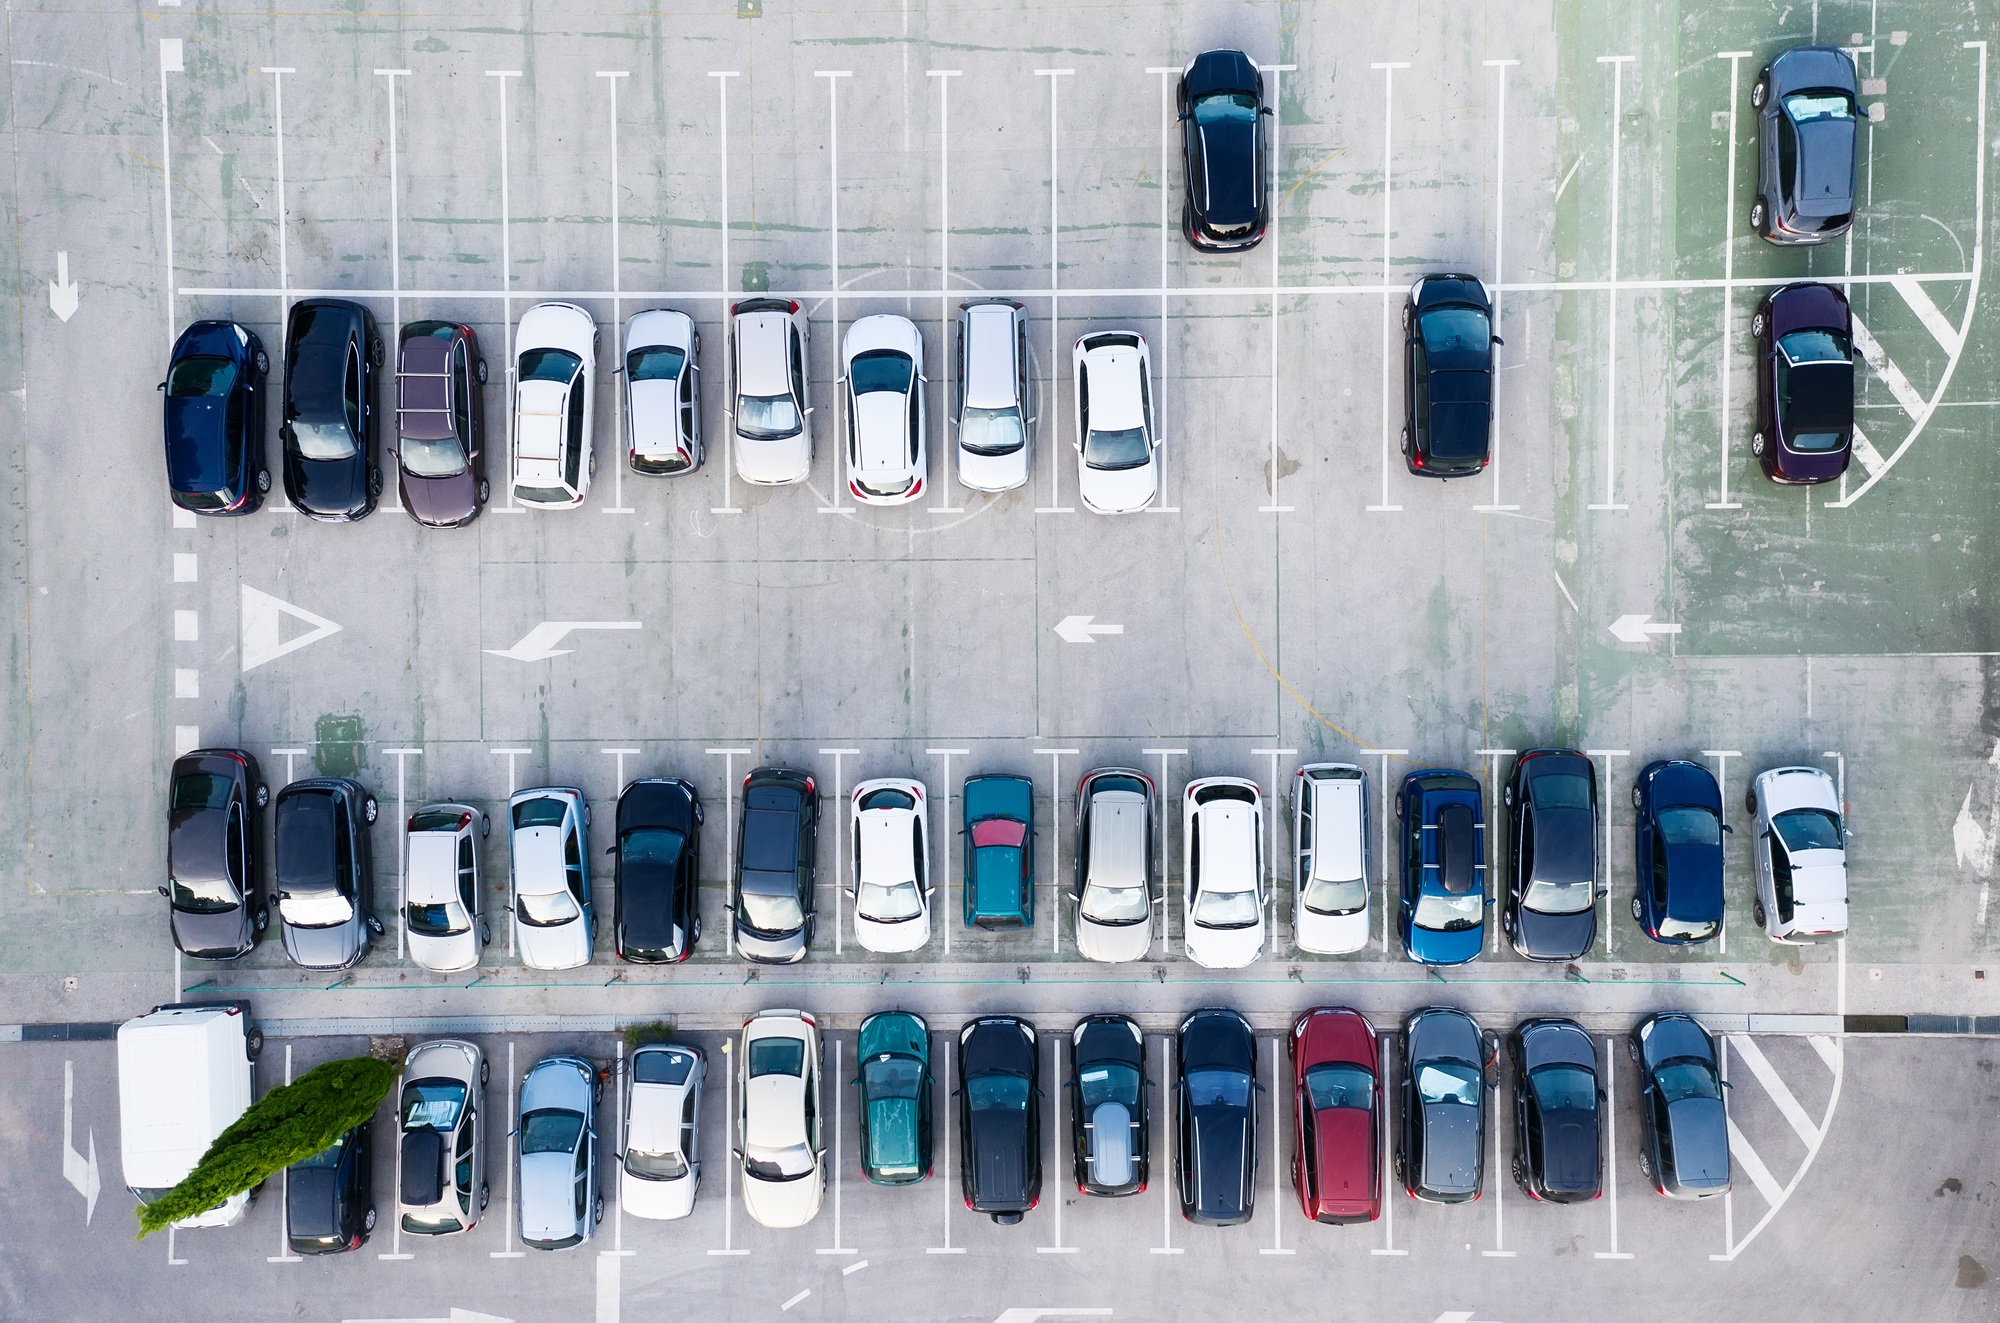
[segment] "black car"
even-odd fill
[[[1405,342],[1405,418],[1400,446],[1411,474],[1448,479],[1483,471],[1490,459],[1494,347],[1503,343],[1493,332],[1490,298],[1478,277],[1464,274],[1424,275],[1412,285],[1402,313]]]
[[[1642,1092],[1643,1142],[1639,1157],[1640,1168],[1661,1195],[1681,1199],[1709,1198],[1726,1193],[1732,1184],[1727,1115],[1715,1041],[1691,1015],[1671,1011],[1650,1016],[1632,1031],[1627,1048],[1638,1067]]]
[[[385,348],[372,314],[362,305],[344,300],[308,299],[293,305],[287,325],[284,404],[280,432],[284,450],[284,486],[292,503],[313,519],[352,522],[373,512],[384,481],[377,460],[376,373],[385,361]]]
[[[285,1189],[288,1244],[294,1253],[305,1255],[333,1254],[361,1248],[378,1220],[372,1192],[372,1120],[349,1129],[328,1148],[289,1167]]]
[[[266,423],[261,391],[271,363],[259,337],[230,320],[203,320],[186,327],[173,346],[166,379],[157,388],[164,393],[163,414],[166,465],[171,499],[177,507],[202,515],[239,515],[257,511],[272,482],[266,461]]]
[[[175,760],[170,778],[167,859],[169,882],[158,889],[170,902],[170,929],[176,948],[189,957],[230,960],[250,952],[270,916],[258,885],[261,840],[255,810],[267,806],[270,796],[253,755],[234,749],[197,749]]]
[[[1249,1221],[1253,1213],[1258,1156],[1255,1094],[1259,1089],[1253,1029],[1245,1018],[1232,1010],[1209,1008],[1190,1013],[1179,1026],[1175,1055],[1178,1140],[1177,1180],[1181,1212],[1188,1221],[1209,1225],[1234,1225]]]
[[[1590,1036],[1572,1020],[1536,1017],[1520,1024],[1511,1035],[1510,1050],[1514,1065],[1515,1133],[1514,1180],[1533,1199],[1558,1203],[1584,1202],[1601,1195],[1601,1124],[1603,1092],[1600,1086],[1596,1051]]]
[[[1000,1015],[971,1019],[960,1032],[960,1163],[964,1196],[968,1209],[990,1215],[996,1224],[1017,1225],[1039,1202],[1041,1178],[1039,1065],[1034,1025],[1020,1017]]]
[[[1454,1008],[1432,1007],[1416,1011],[1405,1024],[1400,1143],[1394,1157],[1395,1171],[1411,1197],[1429,1202],[1456,1203],[1476,1200],[1482,1192],[1487,1118],[1486,1090],[1498,1082],[1498,1036],[1482,1032],[1471,1016]]]
[[[742,958],[762,963],[791,963],[804,959],[814,931],[818,804],[814,779],[807,772],[762,766],[745,777],[732,902],[735,950]]]
[[[1586,755],[1572,749],[1531,749],[1517,756],[1502,794],[1508,813],[1506,848],[1508,883],[1501,923],[1518,954],[1536,961],[1574,961],[1587,956],[1594,944],[1597,923],[1595,902],[1607,893],[1597,886],[1597,790],[1593,763]]]
[[[1705,766],[1685,760],[1658,760],[1641,769],[1632,790],[1636,887],[1631,906],[1633,918],[1653,941],[1671,945],[1691,945],[1713,939],[1721,932],[1725,914],[1725,856],[1722,837],[1734,829],[1723,821],[1719,784]]]
[[[1096,1014],[1079,1021],[1072,1034],[1072,1071],[1069,1083],[1074,1177],[1079,1192],[1102,1196],[1120,1196],[1140,1193],[1147,1187],[1149,1172],[1149,1122],[1141,1029],[1130,1017],[1113,1014]]]
[[[371,826],[378,816],[377,802],[358,782],[345,778],[324,777],[292,782],[281,790],[276,799],[274,884],[285,949],[293,962],[307,969],[336,970],[352,967],[366,955],[373,936],[383,933],[382,921],[374,914]]]
[[[1253,247],[1262,239],[1270,217],[1266,189],[1266,133],[1263,118],[1272,113],[1264,103],[1262,77],[1251,60],[1240,50],[1215,50],[1197,55],[1185,68],[1178,89],[1179,117],[1182,123],[1186,190],[1183,217],[1183,232],[1194,247],[1209,251],[1241,251]]]
[[[616,821],[617,841],[606,850],[614,856],[614,949],[619,958],[638,963],[681,962],[691,955],[701,934],[698,900],[700,828],[705,816],[696,790],[690,782],[677,778],[643,778],[628,784],[618,800]]]
[[[1749,218],[1751,228],[1770,243],[1789,246],[1819,244],[1846,233],[1853,223],[1860,148],[1857,68],[1852,56],[1838,47],[1808,45],[1789,49],[1764,68],[1750,94],[1758,125],[1758,183]]]

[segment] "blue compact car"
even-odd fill
[[[1482,952],[1487,898],[1483,796],[1477,779],[1453,769],[1424,769],[1404,777],[1396,802],[1402,835],[1399,922],[1405,953],[1410,959],[1430,965],[1456,965],[1472,961]]]
[[[1732,829],[1722,822],[1720,791],[1714,776],[1702,765],[1684,760],[1660,760],[1647,765],[1638,775],[1631,794],[1637,815],[1634,833],[1637,888],[1631,914],[1650,938],[1663,944],[1686,945],[1712,940],[1721,930],[1724,916],[1724,861],[1721,836]]]
[[[188,325],[174,344],[166,379],[162,381],[165,458],[171,499],[177,507],[202,515],[231,516],[257,511],[272,481],[265,460],[265,412],[260,392],[271,363],[257,335],[228,320],[204,320]]]

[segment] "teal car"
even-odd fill
[[[965,861],[964,919],[967,926],[988,929],[1026,928],[1032,926],[1034,905],[1032,783],[1028,778],[1006,775],[968,777],[963,786],[962,802]]]
[[[905,1012],[882,1012],[869,1017],[860,1027],[856,1051],[859,1069],[856,1081],[860,1093],[859,1128],[862,1171],[868,1182],[900,1186],[928,1179],[932,1165],[932,1080],[927,1025],[921,1017]]]

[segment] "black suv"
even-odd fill
[[[1487,1117],[1487,1090],[1498,1082],[1498,1036],[1482,1032],[1471,1016],[1455,1008],[1435,1007],[1417,1011],[1405,1025],[1400,1142],[1394,1157],[1395,1170],[1411,1197],[1428,1202],[1459,1203],[1477,1199],[1482,1191]]]
[[[257,810],[267,805],[270,796],[253,755],[236,749],[197,749],[175,760],[170,778],[167,858],[169,882],[158,889],[170,902],[170,930],[177,949],[189,957],[230,960],[250,952],[270,917],[258,884],[261,847]]]
[[[1017,1225],[1039,1202],[1041,1180],[1039,1059],[1034,1025],[1018,1016],[982,1016],[967,1023],[960,1033],[960,1164],[967,1208],[988,1214],[997,1225]]]
[[[1079,1190],[1094,1196],[1122,1196],[1143,1192],[1148,1182],[1150,1123],[1141,1031],[1135,1020],[1119,1014],[1094,1014],[1079,1022],[1072,1033],[1070,1100],[1074,1177]]]
[[[1597,886],[1596,854],[1598,801],[1593,763],[1583,753],[1568,749],[1530,749],[1517,756],[1502,794],[1507,811],[1507,890],[1500,921],[1518,954],[1536,961],[1575,961],[1590,953],[1596,936],[1596,901],[1607,893]]]
[[[372,1119],[348,1130],[328,1148],[288,1168],[285,1212],[289,1245],[294,1253],[305,1255],[333,1254],[361,1248],[376,1224],[377,1212],[372,1201]]]
[[[1495,346],[1503,343],[1493,332],[1490,300],[1481,280],[1468,274],[1423,275],[1412,286],[1404,307],[1406,407],[1401,446],[1410,473],[1420,476],[1449,478],[1479,473],[1489,462]]]
[[[1751,228],[1769,243],[1788,246],[1820,244],[1844,234],[1852,227],[1859,157],[1857,69],[1853,57],[1836,47],[1807,45],[1788,49],[1763,69],[1750,94],[1758,124],[1758,185],[1749,218]]]
[[[1240,50],[1215,50],[1197,55],[1185,68],[1176,96],[1182,125],[1186,192],[1183,217],[1184,235],[1195,248],[1208,251],[1243,251],[1258,245],[1269,223],[1269,207],[1265,189],[1266,153],[1264,118],[1273,112],[1264,104],[1262,77],[1251,60]]]
[[[681,778],[642,778],[629,783],[618,800],[616,820],[617,841],[606,850],[614,857],[614,948],[618,958],[639,963],[682,962],[692,954],[701,934],[698,900],[700,829],[705,816],[695,786]]]
[[[732,902],[737,955],[761,963],[791,963],[805,959],[814,930],[818,803],[814,779],[807,772],[762,766],[745,777]]]
[[[1255,1093],[1259,1090],[1253,1029],[1240,1013],[1211,1007],[1190,1013],[1179,1026],[1176,1050],[1179,1203],[1185,1219],[1205,1225],[1234,1225],[1249,1221],[1253,1213],[1258,1155]]]

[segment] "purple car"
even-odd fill
[[[484,474],[483,386],[488,372],[471,327],[440,321],[420,321],[407,325],[402,332],[397,371],[397,459],[401,501],[414,520],[428,527],[459,527],[471,522],[489,497],[489,486]]]
[[[1851,456],[1854,427],[1854,380],[1852,324],[1848,300],[1834,286],[1800,281],[1772,292],[1753,315],[1751,330],[1757,346],[1757,421],[1750,448],[1768,478],[1784,484],[1812,484],[1835,480],[1845,472]]]

